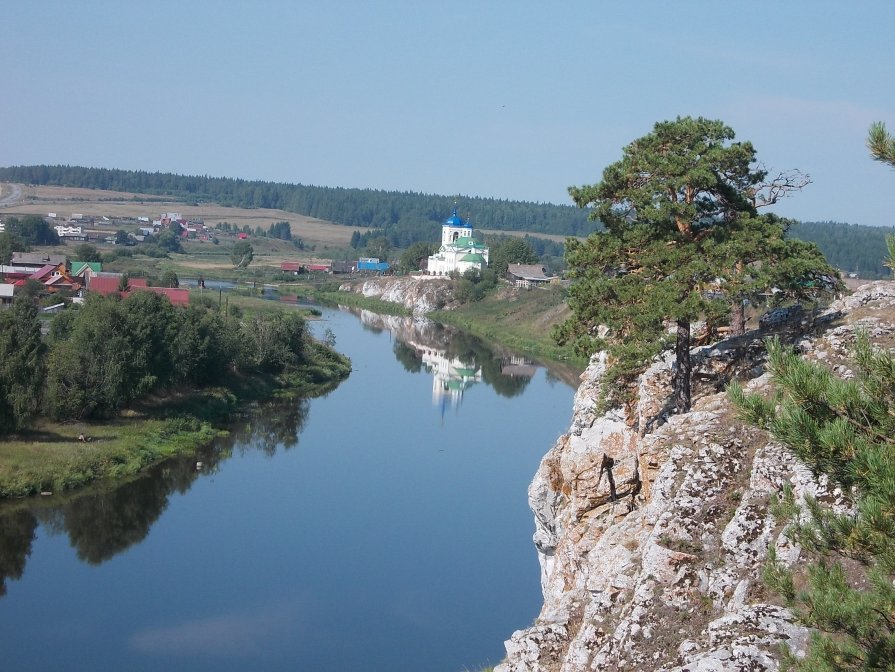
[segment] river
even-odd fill
[[[575,372],[553,373],[520,357],[496,354],[474,338],[430,324],[326,309],[315,329],[335,336],[336,349],[352,358],[352,375],[326,396],[304,401],[265,405],[234,424],[234,431],[197,458],[169,461],[130,483],[95,489],[73,496],[40,498],[0,509],[0,647],[3,669],[60,670],[264,670],[461,672],[500,662],[505,638],[534,619],[542,601],[526,489],[542,456],[569,424]]]

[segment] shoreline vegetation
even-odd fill
[[[263,374],[235,375],[221,385],[203,389],[178,389],[151,396],[122,411],[114,418],[95,421],[57,421],[40,417],[31,427],[0,441],[0,503],[40,494],[59,494],[89,485],[101,480],[131,477],[167,458],[195,454],[218,437],[227,435],[231,417],[254,402],[287,398],[308,398],[325,394],[347,377],[350,371],[350,361],[322,344],[316,344],[319,357],[306,366],[286,374],[277,375]]]
[[[0,500],[69,491],[103,479],[127,478],[166,458],[196,453],[226,431],[233,414],[250,403],[277,398],[302,398],[324,393],[350,374],[350,360],[310,334],[305,320],[315,312],[252,297],[228,297],[227,310],[197,293],[198,302],[179,310],[162,297],[139,291],[125,298],[91,297],[84,305],[57,315],[49,325],[49,335],[41,337],[37,308],[27,298],[18,299],[11,310],[0,312],[0,352],[5,353],[0,373],[0,412],[4,437],[0,444]]]

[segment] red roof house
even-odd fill
[[[109,275],[104,274],[97,275],[89,279],[88,287],[88,291],[97,293],[104,296],[112,294],[119,294],[120,275]],[[138,289],[147,289],[147,283],[144,278],[132,278],[127,282],[131,290]]]
[[[189,289],[183,288],[147,287],[147,290],[167,297],[174,306],[189,306]]]

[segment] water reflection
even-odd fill
[[[6,579],[20,579],[23,573],[27,558],[30,554],[37,526],[37,520],[30,511],[21,509],[0,518],[0,597],[6,594]]]
[[[308,418],[309,400],[267,403],[251,410],[229,433],[195,456],[171,458],[127,482],[102,485],[71,495],[63,495],[52,500],[34,500],[0,508],[0,596],[6,595],[6,579],[16,580],[22,577],[39,523],[51,534],[66,534],[79,559],[91,565],[99,565],[145,539],[153,525],[166,509],[172,494],[187,492],[198,478],[214,474],[237,447],[240,453],[259,451],[272,458],[279,450],[289,450],[298,445],[300,433]]]
[[[393,351],[396,358],[408,372],[417,373],[425,371],[433,375],[432,398],[433,404],[442,408],[448,404],[456,408],[461,403],[465,391],[477,383],[484,382],[502,396],[510,398],[522,394],[541,365],[533,360],[518,355],[498,352],[479,338],[424,318],[380,315],[369,311],[352,309],[366,329],[378,333],[388,331],[395,337]]]

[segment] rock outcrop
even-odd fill
[[[544,457],[528,492],[536,526],[534,540],[540,562],[544,605],[533,626],[514,633],[506,643],[507,659],[496,669],[502,672],[536,671],[633,670],[675,672],[778,670],[781,643],[803,653],[809,634],[764,586],[759,575],[771,544],[783,562],[798,563],[801,550],[786,539],[768,508],[770,496],[790,482],[797,498],[813,495],[839,508],[848,506],[843,496],[760,430],[740,424],[722,388],[736,375],[750,391],[769,391],[772,381],[763,366],[765,332],[757,332],[694,351],[694,404],[690,413],[668,416],[672,359],[657,361],[641,376],[638,400],[632,408],[596,413],[604,363],[597,355],[584,375],[575,398],[571,428]],[[779,320],[771,327],[811,359],[825,364],[842,376],[851,376],[848,355],[859,327],[885,348],[895,345],[895,283],[881,282],[865,286],[817,315],[794,313],[793,321]]]
[[[399,277],[378,277],[369,279],[361,283],[347,283],[340,286],[340,291],[353,292],[385,301],[402,305],[418,316],[449,306],[454,301],[452,281],[443,277],[429,276],[401,276]]]

